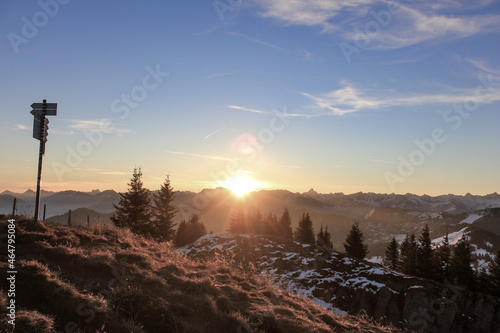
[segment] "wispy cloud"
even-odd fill
[[[283,51],[287,51],[286,49],[267,42],[242,34],[234,32],[227,32],[226,34],[234,36],[243,38],[256,43],[272,48]]]
[[[109,126],[109,121],[103,120],[80,120],[74,119],[68,121],[73,123],[67,127],[74,129],[91,131],[92,130],[99,130],[105,127],[107,133],[114,133],[120,135],[124,133],[129,133],[131,130],[117,128],[113,125],[114,126]]]
[[[491,0],[481,1],[439,1],[424,0],[416,2],[396,2],[400,4],[392,13],[387,26],[381,27],[380,32],[369,34],[370,42],[368,48],[377,49],[391,49],[404,47],[426,41],[468,37],[483,32],[496,32],[500,27],[500,15],[477,15],[475,9],[490,5]],[[396,4],[389,1],[377,0],[293,0],[254,0],[261,8],[260,14],[264,17],[275,19],[286,25],[296,25],[322,28],[322,32],[331,33],[340,33],[344,39],[354,41],[367,22],[375,20],[370,14],[370,9],[376,9]],[[357,32],[354,28],[360,28]]]
[[[306,113],[297,111],[292,113],[286,111],[284,112],[280,112],[280,116],[283,117],[293,118],[296,117],[310,118],[320,116],[323,114],[318,114]],[[271,115],[275,114],[273,112],[260,110],[255,109],[241,106],[233,105],[229,105],[226,107],[230,108],[247,112],[249,112],[261,114],[267,114]]]
[[[500,26],[500,15],[477,15],[461,16],[441,15],[432,10],[429,4],[423,3],[418,8],[410,4],[401,4],[399,8],[399,13],[395,14],[387,27],[382,29],[378,33],[370,34],[370,44],[367,48],[378,49],[392,49],[399,48],[427,41],[442,40],[446,40],[469,37],[482,32],[496,31]],[[357,36],[358,32],[353,29],[344,32],[343,37],[348,40],[354,40]]]
[[[81,170],[79,171],[89,172],[97,174],[106,175],[117,175],[121,176],[124,175],[128,175],[131,173],[130,172],[111,170],[102,169],[92,168],[75,168],[75,170]]]
[[[465,58],[465,62],[466,61],[473,65],[478,69],[483,72],[488,73],[497,74],[495,75],[500,75],[500,69],[495,68],[491,67],[491,66],[487,61],[476,59]]]
[[[263,17],[276,19],[282,22],[286,25],[298,25],[314,27],[321,27],[323,32],[332,32],[338,30],[338,26],[330,21],[340,13],[349,11],[356,16],[359,16],[360,11],[365,12],[358,7],[376,2],[372,0],[317,0],[313,1],[309,0],[255,0],[263,8],[260,13]]]
[[[212,79],[214,78],[226,76],[233,75],[236,73],[234,72],[225,72],[223,73],[218,73],[209,75],[204,77],[204,79]]]
[[[269,114],[272,112],[266,111],[265,111],[249,108],[241,106],[233,105],[227,105],[228,108],[244,111],[255,113],[265,114]]]
[[[211,155],[196,154],[184,152],[171,151],[167,151],[167,153],[181,155],[195,157],[209,159],[216,160],[233,161],[235,160],[230,158],[224,157],[222,157]]]
[[[31,128],[27,126],[22,124],[17,124],[19,125],[15,125],[12,129],[13,130],[30,130]]]
[[[343,115],[364,110],[378,110],[392,107],[403,106],[409,106],[435,104],[442,104],[461,103],[469,97],[475,96],[475,88],[455,90],[457,92],[450,94],[428,94],[402,95],[398,95],[389,90],[366,89],[362,90],[358,89],[348,82],[342,81],[343,87],[324,94],[316,95],[305,93],[302,94],[312,100],[313,104],[310,108],[314,110],[319,114],[323,111],[323,115]],[[482,96],[479,102],[484,103],[491,103],[500,101],[500,89],[496,89],[493,93]]]
[[[378,163],[391,164],[395,164],[399,163],[397,161],[389,160],[373,159],[368,159],[368,161]]]

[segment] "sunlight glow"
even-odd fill
[[[237,196],[241,197],[252,191],[253,191],[261,187],[259,182],[244,175],[240,175],[232,178],[226,183],[225,187],[232,191]]]

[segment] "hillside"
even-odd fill
[[[396,330],[376,325],[362,317],[335,314],[316,305],[311,301],[276,288],[237,258],[222,258],[206,260],[195,260],[180,255],[167,243],[159,244],[122,230],[93,227],[89,229],[20,221],[17,224],[16,243],[16,332],[92,332],[392,332]],[[0,332],[11,332],[6,315],[8,281],[2,278],[0,296],[1,309]],[[0,224],[2,248],[6,248],[7,223],[3,220]],[[5,273],[8,269],[6,251],[2,251],[0,267]]]
[[[79,208],[72,211],[71,214],[71,224],[74,226],[87,226],[87,218],[88,216],[90,226],[95,226],[99,224],[112,227],[111,217],[112,213],[101,213],[91,209],[85,208]],[[64,225],[68,225],[68,218],[69,214],[67,211],[66,213],[48,218],[46,220],[47,223],[55,223]]]
[[[187,257],[205,259],[237,255],[240,260],[248,265],[253,265],[264,275],[273,280],[275,284],[286,288],[293,293],[309,297],[316,303],[335,312],[355,314],[363,312],[386,324],[392,324],[401,329],[407,329],[419,332],[498,332],[500,328],[500,299],[484,294],[471,292],[458,285],[450,283],[443,284],[398,273],[375,264],[357,260],[345,255],[310,245],[295,242],[285,245],[261,236],[236,236],[229,234],[205,236],[181,250]]]

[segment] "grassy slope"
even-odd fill
[[[16,332],[52,332],[56,331],[83,332],[329,332],[391,332],[392,330],[372,323],[365,318],[335,315],[315,305],[310,301],[275,288],[263,278],[229,261],[198,262],[178,255],[169,243],[159,244],[122,230],[97,228],[85,229],[18,221],[17,226],[16,259],[16,301],[17,307]],[[8,285],[6,279],[0,281],[0,331],[8,332],[11,327],[7,322],[6,311]],[[6,241],[6,221],[0,223],[2,245],[0,269],[7,272]]]

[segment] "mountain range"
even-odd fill
[[[198,193],[187,191],[176,191],[174,203],[179,211],[176,216],[176,222],[189,219],[192,214],[198,214],[210,232],[219,233],[228,230],[230,219],[235,207],[243,205],[249,212],[260,211],[264,217],[269,213],[280,215],[285,208],[289,210],[292,220],[292,227],[296,227],[303,213],[310,213],[316,233],[322,225],[329,228],[335,249],[342,251],[345,238],[353,221],[357,220],[365,236],[369,251],[369,261],[380,262],[389,241],[394,236],[398,241],[402,241],[407,233],[414,233],[418,236],[423,225],[427,223],[431,230],[431,236],[437,243],[447,233],[458,239],[465,233],[469,236],[473,250],[473,257],[476,267],[485,265],[494,258],[496,253],[500,248],[500,194],[494,193],[482,196],[469,194],[463,195],[452,194],[435,196],[408,194],[392,194],[360,193],[348,194],[339,193],[321,194],[312,189],[303,193],[295,193],[285,190],[264,190],[250,193],[242,198],[235,197],[231,191],[221,188],[203,190]],[[119,203],[120,194],[112,190],[101,191],[95,190],[91,192],[68,191],[56,192],[42,191],[41,204],[47,204],[47,220],[63,224],[68,222],[68,210],[72,210],[72,219],[74,224],[86,225],[88,215],[91,223],[111,224],[109,217],[114,210],[113,204]],[[0,194],[0,213],[10,214],[12,210],[12,200],[17,197],[17,212],[29,215],[34,205],[35,192],[30,190],[23,193],[4,192]]]

